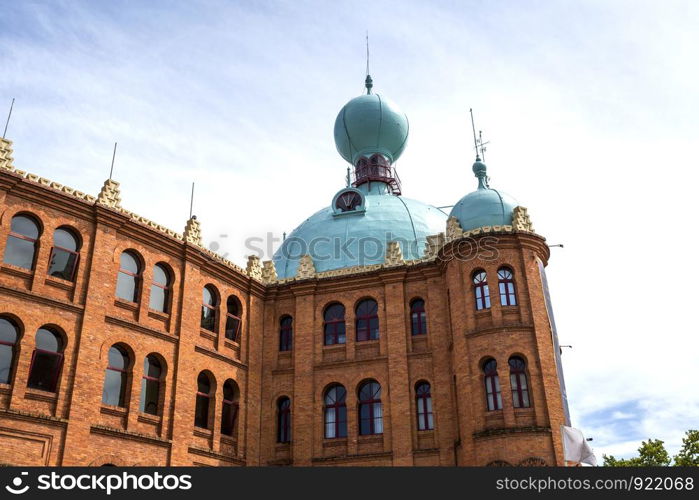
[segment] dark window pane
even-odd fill
[[[8,384],[10,381],[11,369],[12,369],[14,353],[14,347],[6,344],[0,344],[0,384]]]
[[[140,411],[147,414],[158,415],[159,389],[160,384],[158,380],[154,380],[143,378],[142,381],[140,407]]]
[[[77,239],[68,231],[60,228],[55,230],[54,235],[54,246],[73,252],[77,252]]]
[[[28,237],[32,239],[37,239],[39,235],[39,230],[37,225],[31,218],[24,216],[19,215],[14,217],[11,222],[11,232],[12,232]]]
[[[125,370],[128,365],[128,356],[120,347],[114,346],[109,349],[108,356],[108,367],[119,370]]]
[[[27,384],[31,388],[38,389],[54,393],[59,371],[61,366],[62,356],[59,354],[43,352],[44,351],[35,351],[34,357]]]
[[[195,421],[195,426],[207,429],[209,426],[209,408],[210,398],[199,394],[197,394],[196,398]]]
[[[159,379],[161,374],[161,368],[160,363],[156,358],[152,356],[147,356],[144,362],[144,374],[149,377]]]
[[[158,311],[162,312],[166,312],[166,306],[167,290],[155,284],[152,284],[151,289],[149,303],[149,308]]]
[[[208,286],[203,288],[203,304],[209,305],[210,306],[214,306],[215,304],[215,295],[211,289]]]
[[[103,390],[102,402],[107,405],[118,406],[124,406],[124,400],[127,378],[127,373],[115,370],[107,369],[105,374],[105,378]]]
[[[116,293],[117,297],[132,302],[136,302],[137,300],[136,289],[137,291],[136,282],[136,277],[122,272],[118,273]]]
[[[35,246],[35,242],[22,239],[9,235],[7,239],[4,257],[4,262],[18,267],[30,270],[33,268]]]
[[[198,377],[197,382],[198,392],[207,395],[210,393],[210,381],[208,376],[204,373],[200,373]]]
[[[227,316],[226,320],[226,324],[225,337],[231,340],[236,341],[238,336],[238,332],[240,327],[240,319],[232,316]]]
[[[216,332],[216,317],[215,310],[205,306],[202,306],[201,323],[201,328],[211,331]]]
[[[57,248],[53,248],[51,256],[51,260],[49,264],[48,275],[71,281],[74,276],[74,272],[77,262],[78,254]]]
[[[224,403],[222,410],[221,433],[229,436],[234,434],[235,426],[235,420],[237,416],[237,405],[233,403]]]

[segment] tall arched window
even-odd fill
[[[427,324],[424,299],[413,299],[410,305],[411,313],[411,331],[412,335],[419,335],[427,333]]]
[[[154,415],[160,415],[160,391],[162,372],[161,364],[157,357],[151,354],[146,357],[144,363],[143,375],[141,388],[140,409],[141,412]]]
[[[289,443],[291,440],[291,405],[289,397],[281,397],[277,402],[277,443]]]
[[[128,378],[130,367],[130,358],[125,348],[118,345],[113,345],[108,352],[108,364],[106,370],[103,389],[102,403],[113,406],[126,407]]]
[[[238,410],[239,391],[236,382],[229,378],[224,384],[223,389],[222,419],[221,422],[221,433],[225,435],[232,436],[235,434]]]
[[[287,315],[288,316],[283,316],[280,320],[279,347],[279,351],[291,351],[293,344],[293,321],[292,317]]]
[[[33,269],[34,265],[37,242],[40,232],[38,223],[31,217],[24,215],[17,215],[12,218],[10,232],[7,239],[4,255],[4,263],[10,264],[18,267],[30,270]]]
[[[517,304],[516,295],[512,270],[507,267],[501,267],[498,271],[499,294],[502,306],[513,306]]]
[[[479,270],[474,273],[472,278],[474,286],[476,305],[476,310],[481,310],[491,308],[489,288],[487,282],[487,275],[485,271]]]
[[[0,316],[0,384],[10,384],[14,366],[16,351],[16,346],[19,335],[19,329],[14,321]]]
[[[63,352],[64,348],[63,341],[60,335],[47,327],[42,327],[37,332],[35,339],[35,348],[32,356],[27,386],[31,388],[55,393],[63,362]]]
[[[377,302],[372,299],[365,299],[358,304],[356,310],[356,335],[357,341],[375,340],[379,338],[379,329],[378,306]]]
[[[338,303],[330,304],[325,310],[324,315],[324,345],[342,344],[346,344],[345,315],[345,309],[343,305]]]
[[[139,258],[132,251],[124,251],[120,257],[120,268],[118,273],[116,293],[117,297],[132,302],[137,302],[139,299],[139,289],[141,274],[141,266]]]
[[[512,393],[514,408],[526,408],[530,407],[530,402],[528,384],[526,373],[526,365],[524,360],[518,356],[513,356],[509,359],[510,375],[510,382]]]
[[[217,290],[211,285],[206,285],[203,289],[203,299],[201,317],[201,328],[214,332],[217,332],[217,313],[219,300]]]
[[[489,359],[483,366],[485,387],[486,391],[487,407],[488,411],[499,410],[502,408],[501,390],[497,370],[497,362],[493,359]]]
[[[165,265],[159,263],[154,266],[153,271],[153,279],[150,292],[149,308],[153,310],[168,313],[170,305],[171,283],[171,273]]]
[[[210,429],[210,420],[209,416],[212,397],[212,381],[209,375],[202,371],[198,376],[197,381],[197,387],[195,411],[195,420],[194,425],[199,428]]]
[[[225,337],[230,340],[234,341],[238,341],[241,324],[242,307],[239,300],[236,296],[230,295],[227,300],[226,326],[225,327]]]
[[[359,424],[359,435],[383,434],[383,415],[381,399],[381,387],[378,382],[371,380],[362,384],[359,389],[359,413],[360,417]]]
[[[78,239],[70,229],[64,228],[59,228],[54,231],[53,239],[54,243],[51,253],[48,270],[50,276],[57,277],[69,281],[73,281],[76,273],[80,255],[79,253],[79,243]]]
[[[347,422],[346,399],[346,389],[340,384],[332,386],[326,390],[324,397],[324,414],[325,438],[342,438],[347,437]]]
[[[430,430],[434,428],[431,392],[430,384],[426,382],[419,382],[416,386],[416,402],[417,410],[418,430]]]

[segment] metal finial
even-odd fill
[[[111,180],[113,175],[113,171],[117,146],[117,142],[115,142],[113,151],[113,155],[111,163],[110,171],[109,180]]]
[[[370,75],[370,67],[369,63],[370,59],[369,44],[368,29],[366,35],[366,71],[365,86],[367,90],[367,94],[371,94],[371,90],[373,86],[373,81]]]
[[[348,165],[347,169],[346,178],[346,186],[349,187],[350,187],[351,179],[350,168]]]
[[[481,161],[479,154],[478,142],[476,136],[476,132],[473,114],[472,108],[469,109],[469,111],[471,116],[474,144],[477,155],[476,153],[476,161]]]
[[[193,208],[194,192],[194,188],[195,184],[196,183],[192,182],[191,194],[190,199],[190,211],[189,213],[190,219],[193,218]]]
[[[15,98],[13,98],[11,104],[10,110],[9,111],[8,116],[4,130],[2,138],[4,139],[6,135],[7,130],[11,116],[13,108],[14,102],[15,102]]]
[[[483,141],[482,136],[482,131],[479,130],[479,134],[478,143],[480,150],[480,156],[482,157],[482,161],[485,162],[485,157],[486,145],[489,144],[489,141]]]

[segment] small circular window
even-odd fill
[[[336,197],[335,206],[339,211],[344,212],[352,211],[357,209],[362,203],[362,198],[360,194],[354,191],[346,191],[341,193]]]

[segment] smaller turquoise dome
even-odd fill
[[[334,136],[337,150],[345,160],[355,165],[360,157],[380,153],[387,157],[391,163],[395,162],[404,150],[408,136],[409,126],[407,117],[395,103],[377,94],[369,93],[350,100],[340,111],[336,119],[334,130]]]
[[[478,189],[464,196],[451,210],[450,217],[456,217],[462,229],[467,231],[485,226],[502,225],[512,225],[512,215],[514,208],[518,206],[518,202],[507,194],[489,187],[487,179],[487,166],[478,159],[473,166],[474,173],[479,180]]]

